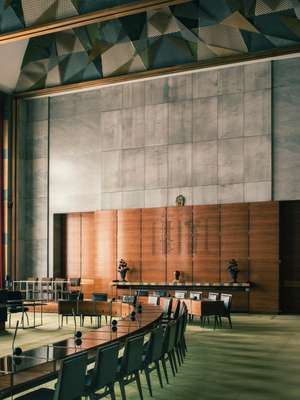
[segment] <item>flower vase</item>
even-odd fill
[[[126,271],[122,270],[124,271],[119,271],[121,279],[121,281],[126,282],[126,275],[127,271]]]

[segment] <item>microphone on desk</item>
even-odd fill
[[[115,320],[112,320],[111,325],[111,330],[114,332],[116,332],[118,328],[117,329],[117,324],[118,324],[117,320],[113,319]]]
[[[72,313],[73,315],[75,328],[74,333],[75,344],[79,346],[82,344],[82,340],[81,339],[82,333],[81,331],[77,331],[76,315],[75,314],[74,308],[72,308]]]

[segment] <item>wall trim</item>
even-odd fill
[[[222,67],[228,67],[240,64],[262,61],[270,61],[275,59],[300,55],[300,43],[299,45],[293,46],[287,48],[275,49],[253,53],[240,54],[223,57],[219,57],[212,60],[206,60],[194,63],[187,64],[183,64],[175,66],[159,68],[151,70],[138,72],[119,76],[115,76],[92,80],[69,84],[60,85],[47,88],[28,91],[17,93],[14,94],[15,98],[29,98],[49,96],[86,90],[96,89],[105,86],[112,85],[154,78],[158,78],[165,75],[182,74],[199,70],[212,69]]]

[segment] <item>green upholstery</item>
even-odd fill
[[[43,388],[31,392],[25,395],[17,398],[23,400],[76,400],[83,396],[84,392],[85,380],[85,376],[87,361],[87,353],[83,352],[75,356],[70,357],[62,362],[62,366],[59,372],[58,381],[55,390]]]

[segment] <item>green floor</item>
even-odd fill
[[[160,389],[155,373],[153,373],[154,398],[164,400],[200,399],[207,400],[295,400],[300,398],[300,316],[271,316],[249,315],[233,315],[234,330],[224,328],[214,331],[210,329],[202,329],[196,321],[189,326],[187,333],[188,353],[185,363],[175,378],[170,377],[170,385],[166,385],[164,389]],[[47,315],[45,326],[34,331],[21,331],[18,340],[23,345],[29,341],[29,347],[34,347],[34,343],[39,343],[63,336],[69,335],[72,330],[72,324],[62,330],[58,330],[55,316]],[[1,337],[0,344],[0,354],[8,350],[7,346],[12,336],[8,334]],[[139,399],[134,383],[127,387],[128,400]],[[142,380],[145,398],[150,398],[143,378]],[[118,399],[119,395],[118,385],[116,385]]]

